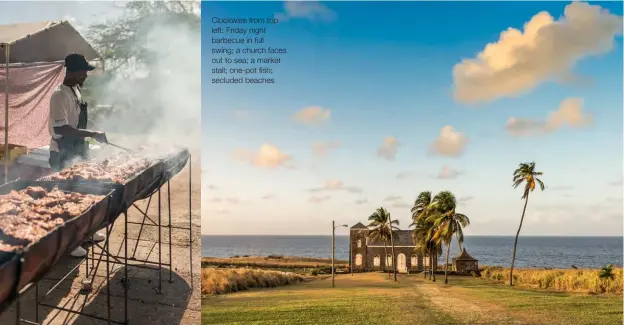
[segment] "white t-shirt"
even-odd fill
[[[63,137],[54,132],[54,127],[60,127],[66,125],[77,128],[79,120],[80,110],[81,94],[77,86],[71,87],[61,84],[53,92],[50,99],[50,109],[48,122],[49,126],[49,133],[51,137],[50,146],[50,151],[59,151],[58,144],[54,140]]]

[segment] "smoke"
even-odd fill
[[[126,44],[128,51],[143,56],[141,62],[133,61],[114,71],[112,77],[93,87],[99,105],[112,105],[113,109],[97,116],[91,128],[106,132],[110,142],[126,147],[133,148],[140,146],[152,147],[156,152],[151,153],[156,155],[169,148],[176,147],[188,147],[193,153],[201,150],[201,30],[186,21],[156,14],[138,21],[132,44]],[[199,11],[196,17],[199,21]]]

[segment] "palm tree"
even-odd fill
[[[437,243],[434,237],[436,230],[431,219],[423,216],[416,219],[412,224],[415,228],[412,234],[414,243],[416,247],[416,251],[421,253],[421,254],[429,259],[429,277],[435,282],[435,276],[433,266],[433,255],[442,251],[438,241]],[[425,277],[427,272],[423,272]]]
[[[520,198],[525,200],[524,206],[519,226],[514,243],[510,273],[510,286],[513,286],[513,272],[515,261],[518,238],[520,233],[528,202],[530,192],[534,191],[537,182],[543,192],[545,185],[537,176],[543,175],[543,173],[535,171],[535,162],[530,163],[521,163],[514,172],[513,177],[513,187],[516,188],[523,183],[525,183],[523,194],[524,195]]]
[[[412,234],[414,243],[416,246],[416,251],[425,257],[430,256],[427,243],[428,241],[428,233],[430,228],[430,224],[426,222],[432,200],[431,191],[422,191],[417,197],[411,210],[412,214],[412,222],[409,227],[415,227],[415,228]],[[426,278],[428,272],[423,271],[424,277]]]
[[[453,237],[456,236],[461,248],[461,244],[464,241],[463,228],[470,224],[469,218],[466,215],[456,212],[457,201],[454,195],[449,191],[442,191],[435,196],[431,205],[433,212],[430,217],[432,223],[436,231],[433,237],[433,241],[443,241],[447,249],[446,255],[445,272],[445,284],[448,284],[448,263],[450,252],[450,247]]]
[[[383,241],[384,244],[385,256],[384,268],[387,272],[387,242],[390,241],[392,242],[392,234],[390,228],[393,230],[398,230],[399,221],[394,219],[390,225],[390,215],[385,208],[381,207],[376,210],[368,219],[370,222],[368,226],[371,230],[370,235],[372,240],[378,239]],[[394,244],[392,247],[393,252],[392,253],[394,256]],[[387,276],[390,276],[389,272]],[[393,260],[394,263],[394,257]]]

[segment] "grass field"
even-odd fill
[[[286,269],[291,268],[295,269],[304,268],[316,268],[331,267],[331,260],[327,259],[283,256],[278,255],[265,257],[261,256],[249,256],[225,258],[207,257],[202,257],[202,267],[211,266],[225,266],[248,267],[255,267],[267,269],[275,268],[282,269]],[[344,268],[348,267],[348,261],[335,260],[335,267]]]
[[[451,277],[449,285],[444,285],[440,278],[434,283],[424,279],[421,275],[400,275],[398,283],[393,282],[387,275],[378,273],[353,274],[340,275],[336,277],[336,288],[331,288],[331,279],[326,278],[289,286],[250,291],[204,298],[202,302],[202,324],[254,325],[334,325],[407,325],[412,324],[435,325],[473,324],[488,325],[514,324],[519,325],[617,325],[622,324],[622,297],[615,295],[587,295],[550,292],[506,287],[484,279],[467,277]]]

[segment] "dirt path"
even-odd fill
[[[550,322],[534,318],[529,315],[525,315],[513,312],[493,302],[481,299],[471,294],[469,289],[453,286],[445,286],[443,283],[443,277],[439,277],[435,283],[420,277],[420,280],[405,279],[408,281],[413,281],[415,288],[432,303],[433,307],[440,311],[448,314],[457,320],[458,324],[483,325],[544,325],[553,324]]]

